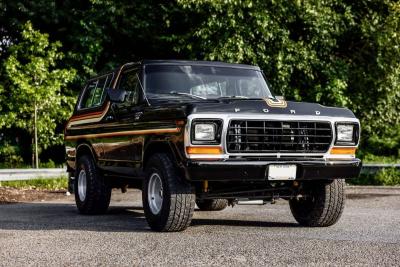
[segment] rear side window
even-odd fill
[[[85,89],[85,91],[81,99],[80,105],[80,109],[91,108],[101,106],[103,103],[106,95],[105,90],[106,92],[106,88],[109,88],[112,78],[112,74],[108,74],[110,75],[103,76],[93,80],[89,82]]]

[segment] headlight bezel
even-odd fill
[[[201,144],[210,145],[217,145],[221,144],[222,128],[222,120],[218,119],[197,119],[193,121],[192,120],[191,129],[191,135],[190,133],[191,144],[198,145],[203,145]],[[195,135],[196,124],[208,124],[213,125],[213,126],[215,130],[214,135],[214,139],[212,140],[196,140]]]
[[[351,122],[342,121],[338,122],[335,122],[335,145],[340,146],[355,146],[358,144],[359,138],[359,130],[360,128],[358,123],[354,122]],[[339,125],[352,126],[353,128],[352,139],[351,141],[347,141],[339,140],[338,135],[338,126],[341,126]]]

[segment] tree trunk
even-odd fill
[[[34,136],[33,138],[31,134],[31,136],[32,138],[31,137],[31,142],[32,156],[31,160],[32,164],[31,163],[32,168],[35,168],[35,156],[34,145],[35,141]],[[32,132],[30,132],[28,133],[32,134]]]
[[[35,100],[34,119],[34,130],[35,148],[35,166],[37,170],[39,167],[38,150],[38,145],[37,128],[37,105]]]

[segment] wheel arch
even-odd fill
[[[148,143],[145,147],[143,157],[143,168],[145,168],[148,161],[150,157],[156,153],[165,153],[171,155],[172,159],[175,163],[176,161],[176,155],[174,150],[172,146],[169,142],[163,141],[153,141]]]
[[[97,158],[90,143],[89,143],[85,141],[80,141],[82,142],[79,142],[76,148],[76,163],[82,155],[87,155],[91,156],[94,160],[97,160]]]
[[[179,145],[170,141],[164,140],[162,141],[154,141],[150,142],[145,146],[142,164],[143,171],[144,171],[149,160],[151,156],[157,153],[164,153],[170,155],[172,163],[176,168],[179,174],[179,176],[186,180],[189,180],[189,174],[187,173],[187,169],[184,160],[179,152]]]

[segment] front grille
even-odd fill
[[[227,149],[229,153],[324,153],[328,150],[332,140],[332,131],[330,122],[291,121],[246,120],[231,120],[229,126],[226,139],[227,145]]]

